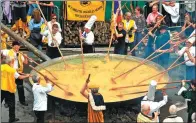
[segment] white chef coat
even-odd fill
[[[152,117],[152,113],[157,112],[159,112],[160,108],[165,105],[168,101],[168,97],[166,94],[164,97],[163,95],[163,100],[158,102],[151,101],[147,100],[147,96],[145,96],[141,102],[141,105],[146,104],[150,105],[150,111],[148,115]]]
[[[163,122],[174,122],[178,123],[179,122],[183,122],[183,119],[180,117],[176,115],[172,115],[163,120]]]
[[[19,65],[18,61],[17,54],[18,53],[14,52],[14,64],[13,68],[16,69],[18,69],[18,63]],[[5,50],[1,50],[1,53],[5,56],[7,57],[9,53],[10,50],[4,49]],[[23,56],[21,57],[22,61],[23,63],[24,61],[25,60]]]
[[[90,33],[83,32],[82,36],[85,38],[84,41],[86,44],[91,45],[94,43],[94,35],[92,31],[88,32]]]
[[[47,30],[42,33],[41,34],[46,37],[47,37],[48,41],[48,46],[51,47],[56,47],[55,43],[56,44],[54,41],[54,46],[51,46],[51,43],[53,43],[51,34],[49,30]],[[53,36],[56,40],[58,45],[60,45],[62,40],[62,38],[61,33],[58,32],[54,35]]]
[[[189,59],[187,53],[185,53],[184,52],[187,47],[183,47],[181,50],[176,53],[176,54],[180,56],[181,55],[184,53],[184,58],[185,61]],[[191,46],[193,47],[190,47],[189,51],[191,55],[191,56],[195,58],[196,55],[195,54],[196,51],[195,46]],[[189,61],[188,60],[185,64],[188,66],[194,66],[195,64],[193,62]]]
[[[34,101],[33,108],[34,111],[46,111],[47,109],[47,93],[49,93],[53,89],[51,84],[49,83],[48,82],[46,87],[45,87],[41,85],[37,84],[39,83],[34,83],[32,89],[34,97]]]

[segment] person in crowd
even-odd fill
[[[62,31],[60,24],[56,21],[57,19],[57,18],[56,14],[52,14],[51,17],[51,21],[48,22],[48,27],[51,31],[52,30],[52,26],[53,24],[57,24],[59,29],[60,34]]]
[[[114,50],[114,54],[117,54],[124,55],[125,51],[125,46],[126,32],[123,28],[124,27],[124,23],[123,22],[119,22],[117,25],[117,27],[115,29],[115,35],[113,36],[114,40],[113,38],[115,45]]]
[[[168,30],[168,27],[162,23],[157,23],[157,32],[156,34],[152,34],[152,32],[149,32],[148,34],[153,37],[155,38],[155,48],[154,46],[156,54],[157,55],[161,53],[163,53],[162,55],[158,56],[155,60],[156,62],[165,68],[169,67],[168,66],[168,58],[169,60],[171,50],[168,49],[170,49],[170,45],[171,44],[167,43],[170,39],[170,34]],[[157,19],[160,17],[160,19],[164,16],[158,16]],[[163,47],[162,46],[165,44],[167,44]],[[160,49],[159,49],[161,46],[162,48]],[[157,21],[159,21],[158,19]]]
[[[178,21],[180,17],[179,11],[180,9],[180,4],[174,0],[164,0],[162,3],[163,8],[162,10],[162,14],[167,17],[165,17],[166,25],[169,26],[175,26],[175,25]]]
[[[14,61],[13,68],[21,75],[25,74],[23,73],[24,65],[22,64],[28,64],[28,61],[27,56],[28,55],[19,53],[20,45],[21,44],[17,41],[14,41],[12,44],[12,49],[10,50],[4,49],[6,50],[2,50],[3,55],[6,57],[14,57]],[[20,103],[25,106],[28,106],[28,104],[26,103],[24,90],[23,81],[22,79],[16,79],[16,81],[18,93]]]
[[[152,11],[148,16],[146,20],[148,28],[149,27],[153,27],[155,25],[157,16],[162,14],[158,12],[158,5],[156,4],[155,3],[152,7]]]
[[[196,17],[195,8],[196,1],[186,0],[184,1],[185,5],[185,9],[188,14],[189,12],[189,14],[195,23],[196,20],[195,15]]]
[[[8,0],[4,1],[1,1],[2,3],[3,14],[4,14],[8,21],[8,23],[11,23],[12,19],[12,9],[10,5],[10,1]]]
[[[7,47],[6,43],[8,40],[8,36],[5,32],[1,30],[1,50],[7,49]]]
[[[135,42],[134,40],[135,44],[136,45],[142,40],[144,32],[145,27],[146,29],[146,24],[144,15],[142,13],[142,9],[140,7],[136,7],[135,10],[135,14],[133,18],[133,19],[136,23],[137,27],[135,34]],[[142,43],[143,45],[143,41],[139,46],[138,44],[138,48],[139,54],[140,54]]]
[[[54,4],[52,1],[40,1],[38,2],[40,6],[42,11],[46,18],[46,20],[50,20],[50,15],[53,14],[53,10]]]
[[[182,25],[182,30],[183,30],[189,25],[193,23],[193,21],[189,13],[186,13],[185,15],[185,19],[183,27]],[[187,28],[184,32],[187,38],[188,37],[189,37],[193,31],[194,31],[195,27],[191,26]]]
[[[186,51],[189,51],[190,53],[189,55],[193,56],[191,57],[196,57],[195,48],[195,35],[193,38],[192,35],[196,34],[195,33],[195,31],[191,34],[191,38],[190,38],[187,40],[186,40],[185,44],[186,42],[186,46],[184,47],[180,50],[179,51],[178,46],[176,47],[175,45],[174,47],[176,54],[180,56],[183,55],[184,55],[184,60],[188,60],[189,59],[188,55]],[[186,64],[186,80],[188,80],[195,79],[196,75],[195,77],[195,65],[191,60],[189,61],[188,61],[184,64]]]
[[[137,28],[137,27],[134,20],[132,19],[131,18],[131,14],[130,12],[126,12],[125,15],[125,19],[124,17],[122,21],[124,24],[124,29],[126,32],[125,47],[124,54],[127,54],[128,48],[129,46],[130,48],[130,52],[134,47],[134,42],[135,32]],[[117,9],[117,13],[116,11],[117,17],[120,12],[120,9]],[[132,53],[133,56],[135,56],[135,49]]]
[[[150,122],[157,122],[158,121],[158,117],[159,113],[158,112],[154,112],[154,118],[152,118],[152,117],[148,115],[151,109],[150,110],[150,105],[148,104],[142,104],[141,107],[141,113],[138,114],[137,119],[137,123]]]
[[[31,30],[30,39],[31,44],[35,46],[38,46],[38,49],[41,50],[42,50],[42,44],[43,46],[42,41],[42,35],[40,34],[41,30],[41,26],[44,24],[44,20],[41,16],[40,11],[37,9],[36,8],[33,12],[32,18],[29,23],[29,29]]]
[[[106,110],[106,107],[104,103],[104,99],[102,95],[98,92],[99,88],[99,86],[97,85],[92,85],[94,84],[88,85],[89,81],[90,83],[90,78],[88,78],[85,83],[80,92],[87,100],[88,98],[88,122],[90,123],[95,122],[99,123],[97,122],[104,122],[104,120],[103,111]],[[87,89],[87,87],[91,90],[89,91]],[[86,91],[87,91],[89,92],[87,93]]]
[[[94,23],[97,19],[98,18],[94,15],[92,16],[91,16],[87,23],[86,23],[84,28],[84,32],[82,33],[83,32],[79,29],[80,40],[83,41],[83,53],[93,53],[94,51],[94,45],[93,47],[94,39],[94,35],[92,31],[91,30],[92,27]]]
[[[11,29],[14,31],[17,31],[21,33],[19,34],[23,35],[23,32],[25,32],[27,36],[25,36],[27,39],[30,33],[30,31],[28,29],[28,25],[26,15],[27,15],[26,10],[26,2],[24,1],[14,1],[13,3],[14,9],[13,14],[15,23],[12,27]]]
[[[15,98],[16,86],[15,79],[19,79],[21,80],[30,77],[30,74],[25,74],[21,75],[17,72],[15,68],[13,68],[15,63],[15,61],[14,57],[10,56],[8,56],[4,59],[6,60],[2,62],[1,67],[1,103],[2,103],[4,99],[8,105],[9,109],[9,123],[15,122],[20,120],[19,119],[15,117]]]
[[[28,6],[29,6],[27,14],[27,23],[28,21],[28,24],[31,19],[31,17],[35,8],[36,10],[38,7],[36,3],[36,1],[28,1]]]
[[[177,107],[175,105],[171,105],[169,108],[169,110],[170,116],[169,116],[162,121],[164,122],[183,122],[183,119],[177,115]]]
[[[150,84],[147,95],[145,96],[144,97],[142,101],[141,100],[141,105],[147,104],[150,105],[150,113],[149,111],[148,116],[153,117],[153,113],[155,112],[159,112],[161,107],[165,105],[166,105],[166,104],[168,101],[168,96],[165,91],[166,90],[162,90],[163,96],[163,100],[158,102],[156,102],[154,101],[156,89],[157,83],[155,80],[152,80],[150,83]]]
[[[37,123],[44,123],[44,115],[47,110],[47,93],[51,92],[53,89],[54,84],[49,83],[49,81],[47,77],[44,77],[45,80],[47,84],[47,86],[43,86],[40,84],[40,80],[41,78],[39,76],[35,75],[32,78],[32,79],[34,83],[32,89],[34,98],[33,109],[33,110],[35,114],[37,119]]]
[[[185,53],[187,53],[187,55],[191,62],[193,62],[196,66],[196,56],[194,57],[192,56],[188,48],[187,50],[186,48]]]
[[[178,91],[178,95],[180,95],[186,99],[189,99],[188,104],[188,111],[187,109],[188,115],[188,121],[186,121],[190,123],[192,122],[191,117],[194,112],[196,112],[196,82],[195,77],[192,81],[191,79],[191,84],[190,88],[188,84],[187,86],[188,82],[187,84],[183,81],[182,82],[182,86],[180,90]]]
[[[59,31],[59,26],[57,24],[53,24],[52,27],[51,33],[50,30],[47,30],[42,33],[42,35],[46,37],[48,41],[48,47],[46,53],[49,57],[53,59],[61,56],[59,50],[58,51],[58,47],[61,43],[62,39],[61,33]]]
[[[150,1],[146,1],[145,6],[145,11],[144,9],[145,13],[144,14],[145,18],[147,18],[148,14],[152,12],[152,6],[159,3],[159,1],[157,0],[148,0]]]

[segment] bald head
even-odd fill
[[[169,111],[171,115],[175,115],[177,112],[177,107],[175,105],[171,105],[169,109]]]
[[[141,107],[141,112],[145,114],[148,114],[150,111],[150,105],[148,104],[143,104]]]

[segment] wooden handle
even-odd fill
[[[59,47],[59,45],[58,45],[56,40],[52,34],[52,33],[51,29],[50,29],[47,21],[41,9],[39,3],[38,5],[38,1],[36,1],[36,3],[40,12],[42,15],[44,19],[44,21],[45,21],[47,26],[52,38],[52,42],[56,45],[58,50],[60,54],[62,59],[63,59],[64,64],[66,67],[66,63],[63,55]],[[53,41],[54,40],[56,41]]]
[[[65,91],[62,87],[57,84],[55,84],[57,83],[52,80],[48,78],[48,80],[58,87],[59,88],[69,95],[71,95],[69,94],[73,95],[73,93]],[[45,77],[47,77],[45,75],[34,68],[33,66],[29,65],[30,69],[31,68],[42,76]]]
[[[123,94],[116,95],[116,96],[121,97],[125,96],[126,95],[136,94],[145,93],[149,91],[142,91],[140,92],[136,92]],[[158,89],[156,90],[166,90],[173,89],[177,88],[177,86],[173,86],[173,87],[164,88]]]
[[[112,88],[110,89],[111,91],[123,89],[127,88],[138,87],[145,86],[149,86],[149,84],[144,84],[140,85],[137,85],[125,86]],[[179,80],[177,81],[164,82],[158,83],[157,87],[158,86],[164,84],[168,84],[181,83],[182,80]],[[192,80],[183,80],[186,82],[190,82]]]
[[[188,61],[190,60],[188,59],[189,60],[184,61],[170,68],[159,73],[150,77],[139,82],[138,83],[137,85],[139,85],[143,82],[147,80],[151,79],[159,75],[163,74],[163,73],[168,71],[178,66],[187,62]]]

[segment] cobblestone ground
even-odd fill
[[[52,104],[51,105],[48,112],[46,112],[45,119],[46,121],[51,122],[51,123],[55,121],[70,122],[83,122],[87,121],[87,115],[86,108],[87,110],[87,105],[86,105],[82,107],[77,107],[74,105],[67,105],[67,104],[60,101],[57,101]],[[123,107],[119,107],[112,106],[114,107],[108,107],[107,109],[104,113],[106,123],[107,122],[132,122],[136,120],[137,114],[140,110],[139,106],[140,104],[135,105],[131,104],[127,104],[127,105]],[[26,81],[24,85],[25,87],[25,93],[27,101],[29,105],[26,107],[21,105],[18,101],[18,95],[16,92],[16,117],[20,119],[20,122],[26,122],[24,123],[30,122],[34,122],[35,118],[34,114],[32,110],[33,104],[33,96],[31,91],[31,87],[27,80],[24,81]],[[168,112],[168,107],[172,104],[179,102],[184,102],[184,99],[180,96],[176,96],[175,93],[176,93],[178,89],[171,89],[173,90],[168,90],[167,92],[169,96],[169,100],[167,104],[162,108],[161,109],[160,121],[162,121],[165,117],[169,115]],[[169,73],[172,80],[179,80],[184,78],[185,74],[185,65],[181,65],[181,66],[177,68],[170,71]],[[1,115],[3,123],[8,121],[8,108],[5,108],[3,102],[2,107]],[[187,120],[187,116],[186,109],[181,110],[177,113],[183,118],[186,123]],[[156,93],[156,100],[158,101],[162,99],[162,95],[160,92]],[[170,64],[176,59],[176,55],[172,54],[170,60]],[[74,52],[64,52],[65,56],[66,55],[74,54]],[[28,67],[25,67],[25,72],[29,72],[30,71]],[[141,57],[143,54],[143,52],[137,56]],[[176,84],[172,85],[169,86],[171,86],[178,85]]]

